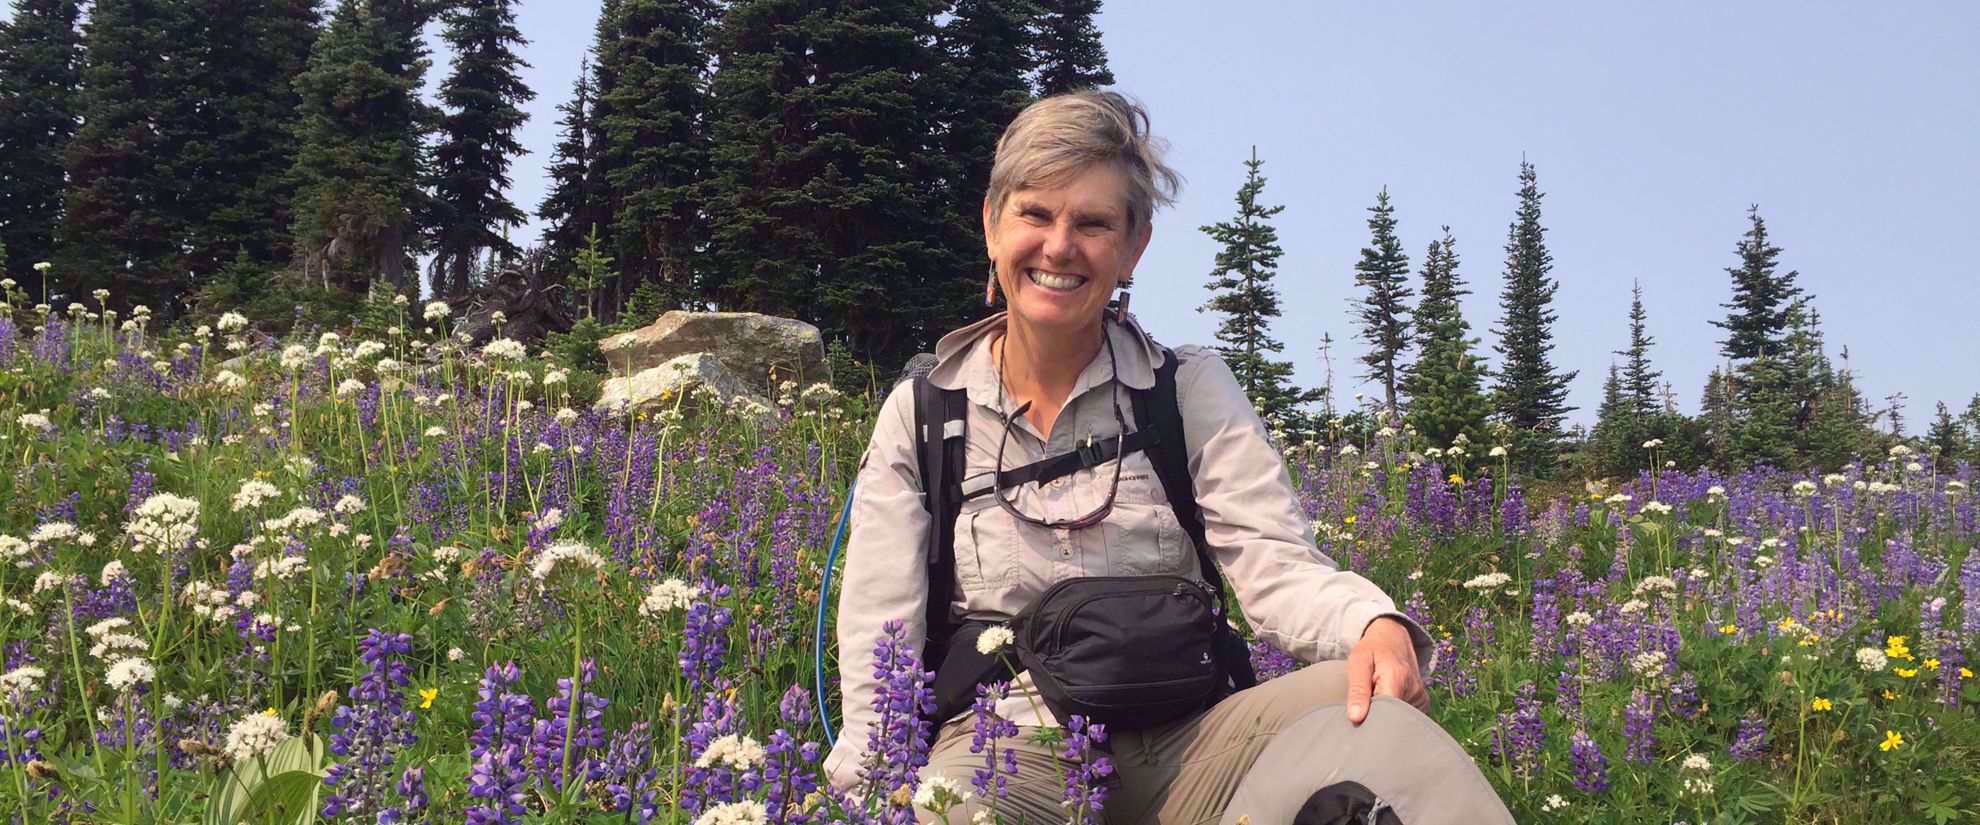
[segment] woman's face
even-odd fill
[[[1148,223],[1130,232],[1126,205],[1127,183],[1124,173],[1110,163],[1091,166],[1057,188],[1024,189],[1008,195],[999,222],[991,223],[991,203],[984,204],[984,228],[989,256],[996,262],[997,278],[1013,319],[1038,330],[1068,332],[1098,323],[1106,303],[1118,285],[1130,278],[1150,238]]]

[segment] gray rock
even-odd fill
[[[631,377],[686,354],[712,353],[757,396],[774,397],[778,383],[788,379],[802,386],[829,381],[822,338],[817,328],[801,321],[756,313],[722,312],[692,312],[673,309],[646,327],[605,338],[599,343],[614,378]]]
[[[718,359],[709,353],[689,353],[628,376],[609,378],[601,386],[595,409],[608,410],[623,404],[633,413],[673,409],[678,401],[683,412],[695,410],[697,388],[706,387],[714,393],[714,401],[726,407],[733,407],[740,401],[754,402],[769,411],[770,405]]]

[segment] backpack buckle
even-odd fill
[[[1104,463],[1107,441],[1101,441],[1096,442],[1089,432],[1085,444],[1076,449],[1080,468],[1090,469]]]

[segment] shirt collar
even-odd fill
[[[946,390],[965,389],[972,401],[996,409],[1000,383],[989,345],[1004,329],[1008,313],[1000,312],[944,335],[935,346],[936,365],[929,374],[929,381]],[[1103,329],[1112,340],[1121,383],[1131,389],[1146,390],[1153,387],[1155,365],[1161,357],[1161,349],[1145,332],[1131,311],[1121,323],[1103,323]],[[1082,372],[1074,388],[1073,397],[1114,378],[1104,345]]]

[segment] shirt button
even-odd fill
[[[1066,482],[1065,477],[1062,477],[1055,479],[1051,482],[1051,486],[1055,488],[1063,488]]]
[[[1070,559],[1072,555],[1070,547],[1065,547],[1061,546],[1061,558]]]

